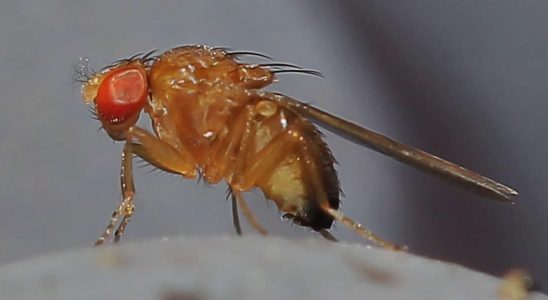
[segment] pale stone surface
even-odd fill
[[[160,300],[267,299],[430,299],[482,299],[498,299],[497,292],[501,284],[500,279],[455,265],[428,259],[406,253],[386,251],[381,249],[341,243],[337,244],[318,240],[290,240],[278,238],[250,237],[239,238],[205,238],[143,241],[81,250],[37,258],[0,267],[0,299],[53,299],[57,300],[70,299],[156,299]],[[540,300],[548,299],[545,295],[533,294],[530,299]]]

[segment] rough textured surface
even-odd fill
[[[0,281],[1,299],[83,299],[156,299],[161,300],[266,299],[445,299],[498,299],[497,292],[502,283],[499,279],[455,265],[431,260],[405,253],[392,252],[360,245],[338,244],[315,240],[289,240],[277,238],[246,237],[237,239],[231,238],[156,240],[122,244],[118,247],[109,246],[82,250],[38,258],[3,266],[0,270]],[[535,294],[530,298],[538,300],[548,299],[545,295]]]

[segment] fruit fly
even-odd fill
[[[430,172],[503,202],[511,202],[517,191],[462,167],[396,141],[285,95],[266,91],[262,89],[273,83],[278,73],[295,72],[319,75],[314,71],[302,69],[294,65],[278,63],[249,64],[239,61],[245,55],[267,56],[252,52],[241,52],[198,45],[175,47],[158,55],[151,52],[120,60],[98,72],[89,71],[86,64],[80,70],[83,97],[111,139],[124,142],[121,163],[121,181],[122,199],[96,244],[101,244],[114,234],[113,241],[119,242],[134,211],[134,189],[132,161],[134,154],[159,169],[193,179],[200,175],[208,184],[216,184],[223,180],[227,182],[233,205],[233,221],[237,234],[241,233],[238,212],[238,206],[251,225],[262,234],[267,233],[251,212],[243,196],[244,192],[258,187],[269,200],[274,202],[283,215],[298,225],[310,228],[330,240],[337,240],[328,232],[335,220],[347,226],[364,238],[382,247],[397,249],[397,246],[383,239],[339,211],[340,186],[334,166],[335,159],[312,121],[350,140],[408,164]],[[135,125],[143,109],[150,116],[153,133]]]

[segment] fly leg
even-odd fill
[[[399,246],[385,240],[375,234],[361,224],[348,217],[338,210],[331,207],[327,200],[327,196],[318,172],[319,172],[310,154],[305,151],[301,151],[301,155],[303,156],[304,160],[305,169],[307,170],[307,176],[309,179],[317,194],[320,208],[326,213],[332,216],[336,220],[343,224],[354,231],[363,238],[372,242],[384,248],[395,250],[402,250],[406,247]],[[329,238],[324,235],[325,233],[320,231],[321,235],[329,239]]]
[[[120,180],[121,179],[122,200],[118,208],[114,211],[108,224],[102,235],[95,243],[95,245],[101,245],[111,235],[114,228],[122,215],[122,219],[114,234],[114,242],[117,243],[123,235],[126,228],[130,220],[135,208],[133,201],[135,190],[133,179],[133,166],[132,162],[133,154],[137,155],[154,166],[171,173],[180,174],[187,178],[195,178],[197,174],[194,161],[192,157],[185,149],[176,149],[143,129],[137,127],[133,127],[128,130],[128,133],[122,156]]]
[[[249,155],[253,137],[254,130],[254,125],[253,121],[256,114],[253,105],[247,105],[237,117],[234,122],[229,133],[223,137],[219,137],[212,147],[211,161],[215,162],[205,166],[204,171],[204,176],[209,183],[215,183],[219,181],[224,177],[232,177],[241,172]],[[267,235],[267,232],[254,216],[247,204],[242,194],[242,190],[235,190],[230,184],[230,191],[232,195],[232,205],[233,221],[235,229],[238,235],[241,235],[241,229],[238,216],[238,206],[240,206],[244,215],[248,221],[257,231],[263,235]],[[239,159],[234,158],[239,157]]]
[[[261,149],[258,153],[251,155],[245,160],[252,162],[246,167],[242,165],[241,174],[235,174],[235,178],[232,189],[235,190],[247,190],[253,186],[265,176],[269,175],[273,170],[279,166],[280,161],[290,153],[294,153],[298,149],[307,147],[299,147],[301,143],[306,143],[306,139],[296,130],[294,130],[290,127],[276,135],[270,142]],[[328,240],[336,242],[337,240],[327,229],[323,229],[318,232]],[[320,180],[313,183],[316,189],[322,191],[321,197],[326,200],[326,195]],[[313,161],[310,157],[305,156],[303,161]],[[316,172],[319,170],[311,170],[311,172]],[[316,173],[316,180],[319,180]]]
[[[405,250],[408,248],[406,246],[402,246],[396,245],[381,238],[365,227],[361,224],[348,217],[338,210],[332,208],[327,205],[321,207],[324,211],[330,215],[335,219],[354,231],[359,235],[365,239],[370,241],[384,248],[394,250]]]
[[[230,186],[236,200],[251,225],[262,234],[266,235],[267,231],[258,223],[248,206],[243,197],[242,192],[251,189],[263,176],[267,176],[278,166],[280,161],[287,155],[287,151],[293,151],[294,147],[298,142],[298,137],[293,129],[288,129],[278,134],[266,145],[258,153],[253,153],[250,150],[253,144],[249,141],[252,139],[251,135],[245,135],[242,137],[241,150],[246,159],[242,159],[235,167]],[[250,161],[249,166],[243,163]]]
[[[242,166],[241,171],[235,174],[231,184],[231,188],[236,191],[246,191],[252,188],[264,176],[270,175],[270,174],[288,154],[293,153],[294,149],[298,145],[299,141],[303,139],[297,131],[289,128],[274,136],[260,151],[249,155],[247,161],[250,163],[246,166]]]
[[[233,191],[233,195],[236,200],[237,204],[242,208],[242,211],[247,220],[248,220],[249,224],[253,226],[259,233],[263,235],[267,235],[268,233],[260,224],[255,217],[248,206],[241,192],[239,191]]]
[[[178,174],[188,179],[192,179],[197,177],[196,163],[190,152],[186,148],[182,147],[176,148],[166,142],[161,140],[147,131],[138,127],[133,127],[129,129],[128,135],[130,138],[132,152],[154,166],[169,173]]]
[[[128,224],[134,211],[135,207],[133,203],[127,207],[126,211],[122,220],[114,234],[114,243],[118,243],[123,235]]]
[[[320,208],[335,219],[352,229],[362,237],[382,247],[394,249],[400,249],[402,248],[382,239],[366,228],[343,214],[337,210],[330,207],[328,202],[326,193],[319,175],[320,170],[318,170],[311,155],[305,151],[299,149],[306,149],[307,139],[291,126],[277,134],[259,151],[255,153],[246,152],[246,160],[249,165],[240,167],[239,172],[234,172],[230,185],[232,190],[238,192],[246,191],[250,189],[266,176],[270,175],[273,170],[278,167],[280,162],[291,153],[299,153],[303,160],[305,167],[307,177],[313,186],[317,194]],[[329,240],[335,239],[331,234],[325,231],[319,233]]]
[[[218,182],[225,177],[229,177],[229,175],[239,171],[238,161],[245,161],[249,144],[253,130],[253,120],[256,114],[252,105],[248,105],[239,113],[231,127],[230,131],[224,136],[219,136],[212,145],[210,161],[213,163],[208,163],[204,168],[204,177],[208,183],[213,184]]]
[[[232,210],[233,220],[233,224],[237,235],[242,235],[241,225],[240,224],[238,210],[238,205],[236,197],[235,198],[234,194],[231,194]]]
[[[327,240],[334,242],[338,242],[338,239],[334,236],[333,236],[329,230],[324,228],[318,231],[322,237],[326,239]]]
[[[124,215],[121,225],[116,231],[115,237],[115,242],[118,242],[134,210],[133,197],[135,192],[132,171],[132,157],[131,144],[126,141],[122,155],[121,164],[121,171],[120,175],[122,195],[122,200],[117,209],[113,212],[110,220],[100,238],[95,242],[95,246],[102,244],[111,234],[121,215]],[[123,230],[119,230],[121,226]]]

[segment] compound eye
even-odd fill
[[[123,122],[140,113],[146,103],[148,92],[147,76],[144,67],[137,65],[131,65],[112,70],[108,73],[99,86],[96,98],[95,103],[99,118],[104,122],[111,124],[118,124]]]

